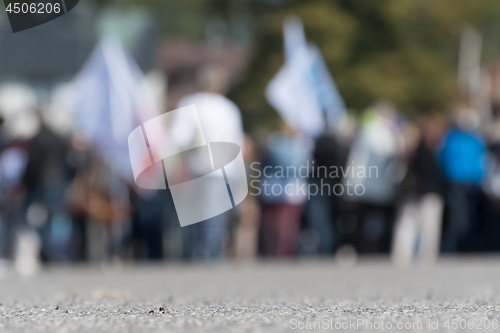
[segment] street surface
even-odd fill
[[[33,277],[21,278],[12,275],[0,280],[0,332],[193,332],[276,332],[324,330],[333,331],[423,331],[444,332],[463,331],[500,332],[500,257],[466,257],[442,259],[436,267],[428,269],[397,269],[384,258],[363,259],[353,267],[346,267],[333,260],[304,260],[288,262],[263,262],[251,264],[174,264],[101,267],[51,267]]]

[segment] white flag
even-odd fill
[[[307,44],[302,24],[298,18],[290,18],[285,21],[284,30],[285,64],[266,87],[266,97],[268,101],[280,114],[285,121],[293,128],[309,136],[315,137],[319,135],[327,128],[335,130],[342,122],[345,115],[345,106],[325,63],[317,46]]]
[[[133,182],[133,178],[129,160],[128,147],[128,136],[136,126],[158,115],[159,111],[153,97],[144,85],[145,77],[135,62],[126,52],[118,40],[110,39],[105,39],[100,42],[87,62],[76,78],[73,84],[73,90],[74,102],[72,110],[76,128],[84,134],[91,143],[93,147],[108,164],[114,170],[128,181]]]

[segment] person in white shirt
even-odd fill
[[[180,118],[175,120],[172,130],[177,143],[182,147],[184,145],[189,146],[199,135],[203,135],[207,144],[214,142],[226,142],[235,143],[242,149],[244,135],[240,110],[234,103],[224,96],[228,89],[229,83],[227,72],[223,67],[216,65],[210,65],[201,69],[197,79],[202,91],[182,98],[178,104],[178,108],[194,104],[197,109],[203,133],[198,133],[199,127],[195,126],[189,119],[184,120]],[[189,258],[214,260],[220,258],[224,247],[224,243],[228,236],[228,225],[234,210],[230,210],[224,213],[197,224],[191,225],[183,228],[184,255]],[[207,200],[216,200],[226,193],[210,193]]]

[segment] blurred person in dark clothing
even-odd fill
[[[408,266],[415,257],[424,265],[429,265],[435,262],[439,254],[444,207],[445,181],[437,160],[437,153],[445,128],[445,122],[442,115],[436,113],[424,116],[419,122],[420,128],[418,142],[415,149],[410,139],[406,140],[407,151],[409,156],[408,171],[401,187],[399,212],[395,227],[392,252],[392,259],[398,266]]]
[[[5,259],[7,250],[6,247],[7,240],[8,218],[8,208],[9,204],[8,195],[8,188],[5,183],[3,175],[0,178],[0,261]],[[3,128],[4,119],[0,115],[0,152],[3,156],[5,145],[6,147],[7,141],[4,137]],[[0,164],[0,173],[3,173],[4,167]]]
[[[485,211],[484,249],[488,251],[500,252],[500,102],[494,100],[492,107],[492,118],[486,129],[489,158],[491,162],[487,174],[483,183],[483,187],[485,191]]]
[[[315,247],[312,251],[321,255],[328,255],[333,253],[340,239],[335,223],[340,213],[339,201],[339,197],[331,193],[325,193],[322,191],[316,195],[311,196],[306,205],[306,217],[308,226],[313,230],[318,241]],[[315,140],[315,147],[313,153],[313,159],[315,163],[315,170],[309,178],[309,184],[316,184],[320,189],[323,184],[327,184],[332,188],[341,181],[341,177],[329,177],[329,171],[332,167],[337,168],[344,166],[347,158],[347,149],[332,135],[324,133]],[[327,170],[323,173],[321,170]]]
[[[133,208],[131,226],[132,247],[135,259],[140,259],[159,260],[163,259],[164,253],[163,235],[164,231],[164,224],[163,222],[165,218],[164,214],[165,200],[165,191],[142,190],[140,194],[134,196],[131,202]]]
[[[42,241],[42,260],[69,260],[71,256],[68,250],[71,244],[72,225],[71,220],[65,212],[64,201],[64,195],[69,182],[67,161],[68,153],[68,143],[53,131],[41,121],[39,132],[28,142],[28,158],[23,180],[23,184],[27,192],[26,205],[26,221],[29,226],[39,231]]]

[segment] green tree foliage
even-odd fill
[[[201,40],[207,37],[207,27],[221,25],[229,38],[236,39],[243,24],[253,37],[251,43],[252,63],[230,96],[241,106],[248,124],[252,127],[272,124],[277,116],[265,100],[264,93],[265,86],[283,64],[282,23],[288,15],[297,15],[303,20],[308,40],[318,45],[348,107],[359,110],[379,99],[391,100],[402,113],[412,113],[424,110],[445,110],[457,97],[456,73],[460,36],[467,25],[475,26],[484,36],[483,64],[498,56],[500,37],[500,2],[496,0],[121,0],[95,0],[108,5],[130,4],[149,7],[157,14],[160,28],[168,36],[176,35]]]
[[[443,110],[457,97],[456,72],[460,37],[464,27],[469,24],[478,27],[485,39],[483,63],[498,55],[498,44],[496,34],[499,30],[500,4],[494,0],[337,0],[298,0],[288,2],[282,6],[267,6],[261,1],[253,7],[257,29],[254,60],[241,86],[232,95],[245,109],[251,119],[266,121],[273,115],[263,96],[264,87],[283,64],[282,29],[283,19],[289,15],[297,15],[303,20],[308,40],[317,44],[321,50],[348,108],[362,109],[378,99],[389,99],[405,114],[431,109]]]

